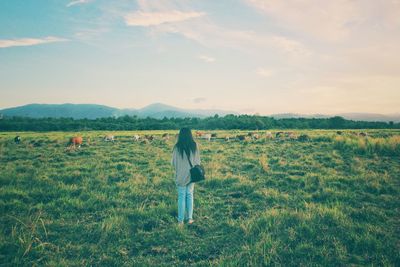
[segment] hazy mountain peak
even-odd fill
[[[168,110],[182,110],[180,109],[166,104],[160,103],[154,103],[149,105],[148,105],[140,109],[141,112],[145,112],[149,111],[154,112],[158,112]]]
[[[30,104],[17,107],[0,110],[0,113],[6,116],[18,116],[38,118],[43,117],[71,117],[77,119],[85,118],[94,119],[104,117],[111,117],[129,115],[131,116],[161,118],[168,117],[175,117],[179,118],[188,117],[203,117],[212,116],[216,114],[225,115],[233,112],[229,112],[220,110],[197,110],[183,109],[161,103],[154,103],[139,109],[120,109],[98,104],[76,104],[66,103],[64,104]]]

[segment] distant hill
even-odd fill
[[[338,115],[341,116],[346,119],[356,120],[363,121],[384,121],[386,122],[391,121],[396,122],[400,122],[400,113],[396,114],[391,114],[385,115],[381,114],[369,113],[343,113]]]
[[[52,118],[71,117],[75,119],[93,119],[105,117],[118,117],[126,115],[133,116],[135,115],[141,118],[151,117],[152,118],[161,119],[165,117],[170,118],[177,118],[194,117],[203,118],[216,115],[223,116],[230,114],[238,115],[237,112],[213,109],[184,109],[160,103],[155,103],[139,109],[121,109],[103,105],[91,104],[32,104],[0,110],[0,116],[15,116],[37,118],[54,117]],[[310,114],[283,113],[268,115],[277,119],[286,118],[328,118],[334,116],[340,116],[348,120],[363,121],[381,121],[386,122],[391,121],[396,122],[400,122],[400,113],[387,115],[371,113],[344,113],[331,115],[317,114]]]
[[[159,103],[155,103],[140,109],[120,109],[102,105],[90,104],[30,104],[22,106],[0,110],[0,114],[4,116],[16,116],[36,118],[40,118],[51,117],[56,118],[67,117],[71,117],[75,119],[83,119],[81,118],[93,119],[105,117],[117,117],[126,115],[142,117],[150,117],[160,119],[165,117],[170,118],[198,117],[200,118],[217,115],[223,116],[229,114],[238,114],[234,112],[219,110],[199,110],[183,109]]]
[[[76,119],[80,119],[85,118],[92,119],[102,117],[107,117],[116,116],[119,110],[118,109],[102,105],[88,104],[31,104],[27,105],[11,108],[0,110],[0,113],[6,116],[16,116],[37,118],[50,117],[58,118],[63,117],[71,117]]]
[[[268,115],[277,119],[288,118],[327,118],[335,116],[340,116],[344,118],[349,120],[360,121],[368,121],[372,122],[376,121],[381,122],[387,122],[391,121],[396,122],[400,122],[400,113],[398,114],[389,114],[389,115],[370,113],[341,113],[332,115],[316,114],[306,114],[286,113],[282,113],[280,114],[276,114]]]

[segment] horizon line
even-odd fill
[[[290,114],[295,115],[316,116],[320,115],[327,116],[337,116],[349,114],[367,114],[391,116],[396,115],[400,115],[400,111],[391,113],[381,113],[371,112],[357,111],[334,113],[323,113],[319,112],[315,113],[310,113],[288,112],[281,112],[271,113],[267,114],[259,112],[242,112],[235,110],[226,110],[222,108],[184,108],[173,105],[160,102],[155,102],[145,105],[141,107],[121,107],[111,106],[106,104],[92,103],[73,103],[69,102],[59,103],[41,103],[33,102],[35,103],[30,103],[12,106],[6,107],[0,107],[0,111],[5,109],[16,108],[31,105],[91,105],[96,105],[119,109],[134,109],[139,110],[147,107],[152,105],[159,104],[168,106],[179,109],[188,110],[217,110],[225,112],[235,112],[239,114],[232,114],[235,115],[255,115],[264,116],[281,115]]]

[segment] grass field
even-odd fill
[[[174,140],[161,141],[161,132],[143,132],[19,133],[23,141],[18,145],[13,142],[16,133],[0,133],[0,207],[1,213],[0,264],[6,266],[27,266],[38,265],[61,266],[160,266],[183,265],[260,266],[271,265],[294,266],[304,265],[336,266],[351,265],[400,266],[400,132],[388,130],[370,131],[366,137],[353,136],[349,131],[339,135],[334,131],[300,131],[310,137],[304,140],[266,139],[262,131],[260,140],[250,141],[199,140],[202,160],[207,170],[208,180],[195,186],[195,225],[177,228],[177,196],[170,159]],[[86,140],[89,136],[92,144],[73,150],[66,149],[67,139],[76,134],[81,134]],[[156,134],[156,140],[148,144],[133,142],[130,137],[136,134]],[[113,133],[116,137],[115,143],[102,141],[102,135]],[[239,131],[216,132],[220,137],[237,135]]]

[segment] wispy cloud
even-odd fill
[[[73,1],[72,1],[65,6],[70,7],[75,5],[84,4],[91,2],[93,0],[75,0]]]
[[[270,41],[274,46],[278,47],[282,50],[287,52],[293,55],[294,54],[300,56],[305,56],[310,55],[311,51],[305,47],[302,43],[296,40],[281,36],[271,36]]]
[[[210,63],[215,62],[215,58],[209,56],[203,55],[201,55],[197,57],[199,58],[199,59],[205,62]]]
[[[296,0],[277,1],[271,0],[243,0],[249,5],[268,17],[271,22],[292,32],[296,32],[298,36],[307,35],[324,41],[333,42],[354,38],[355,34],[365,31],[389,29],[398,29],[400,25],[400,1],[395,0],[391,1],[372,1],[356,0],[352,1],[342,0],[331,1],[309,0],[296,1]]]
[[[256,71],[257,74],[264,77],[270,77],[273,73],[273,71],[268,69],[262,68],[258,68]]]
[[[40,38],[42,39],[36,38],[30,38],[10,39],[0,39],[0,48],[4,48],[20,46],[31,46],[44,44],[49,43],[59,42],[68,41],[68,39],[67,39],[56,37],[48,36],[50,37]]]
[[[291,57],[303,57],[309,55],[310,51],[301,41],[292,39],[288,36],[284,36],[274,33],[257,32],[249,30],[237,29],[233,29],[222,26],[209,17],[206,12],[202,12],[194,9],[192,5],[186,4],[180,1],[156,1],[138,0],[138,10],[124,16],[125,23],[129,26],[149,26],[149,32],[153,37],[167,33],[174,34],[178,34],[203,46],[211,48],[220,47],[231,48],[248,52],[253,53],[259,49],[267,49],[276,50]],[[204,56],[198,57],[205,62],[210,63],[216,61],[212,57]]]
[[[343,0],[323,2],[316,0],[292,1],[249,0],[246,0],[247,3],[274,20],[281,26],[293,30],[307,34],[330,41],[338,40],[347,36],[350,31],[350,25],[356,25],[360,20],[360,10],[357,5],[357,1],[341,1]]]
[[[184,21],[190,19],[200,17],[206,14],[203,12],[184,12],[176,10],[170,10],[172,11],[160,12],[147,12],[139,11],[129,14],[124,17],[127,25],[132,26],[153,26],[162,24],[167,23]]]

